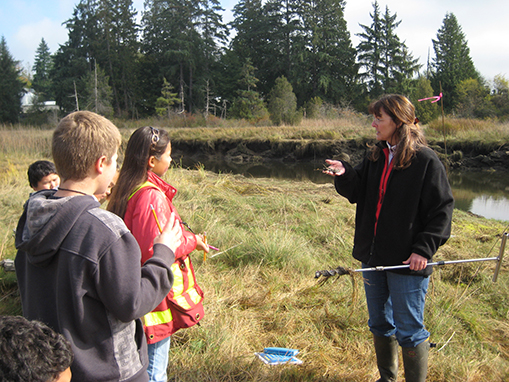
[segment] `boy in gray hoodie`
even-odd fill
[[[154,309],[172,288],[173,276],[170,268],[174,260],[174,252],[181,239],[181,230],[173,217],[163,231],[154,241],[154,256],[141,267],[141,252],[136,241],[119,217],[102,209],[94,195],[104,193],[116,171],[117,150],[121,142],[120,132],[108,119],[91,112],[73,112],[63,119],[54,131],[52,143],[53,159],[62,182],[58,190],[42,191],[31,196],[19,221],[16,233],[16,246],[18,250],[15,263],[24,316],[29,319],[42,321],[67,338],[71,345],[75,358],[71,368],[74,381],[148,381],[146,342],[140,317]]]

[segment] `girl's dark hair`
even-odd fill
[[[416,152],[422,147],[427,145],[426,140],[415,116],[415,108],[411,102],[404,96],[396,94],[389,94],[383,96],[378,100],[371,103],[368,109],[369,113],[375,116],[380,116],[382,108],[385,113],[391,117],[397,127],[394,134],[397,144],[394,167],[396,169],[403,169],[409,166]],[[375,162],[380,157],[382,150],[378,145],[374,145],[371,149],[370,159]]]
[[[147,180],[148,162],[151,155],[158,159],[166,150],[170,142],[169,136],[167,131],[147,126],[138,129],[132,134],[127,144],[123,164],[119,173],[118,179],[113,189],[108,203],[107,210],[112,212],[123,218],[126,211],[129,198],[133,191]]]

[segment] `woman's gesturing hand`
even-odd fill
[[[323,173],[328,175],[335,176],[339,176],[344,174],[345,170],[343,163],[339,161],[327,159],[326,161],[325,161],[328,166],[327,168],[323,170]]]

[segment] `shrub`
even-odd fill
[[[275,85],[269,95],[268,108],[271,121],[276,125],[280,125],[284,123],[288,125],[295,125],[301,122],[302,116],[302,110],[297,110],[297,100],[296,96],[293,92],[293,88],[286,78],[283,76],[276,79]]]
[[[306,103],[305,110],[306,114],[306,118],[313,119],[319,118],[321,114],[321,108],[323,104],[323,100],[319,97],[313,97]]]

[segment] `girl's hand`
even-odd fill
[[[328,159],[325,161],[328,166],[323,172],[325,174],[333,176],[339,176],[344,174],[345,172],[345,168],[342,163],[343,162]]]
[[[202,235],[201,234],[197,234],[196,237],[197,241],[196,250],[203,251],[204,251],[207,253],[208,253],[210,249],[207,243],[205,243],[205,242]]]
[[[175,214],[172,212],[168,221],[166,225],[160,234],[154,238],[154,244],[163,244],[167,246],[175,253],[177,248],[182,242],[182,230],[179,221],[175,218]]]
[[[404,260],[403,264],[410,264],[410,269],[415,271],[419,271],[424,269],[427,265],[428,260],[424,257],[415,253],[412,253],[410,257],[405,261]]]

